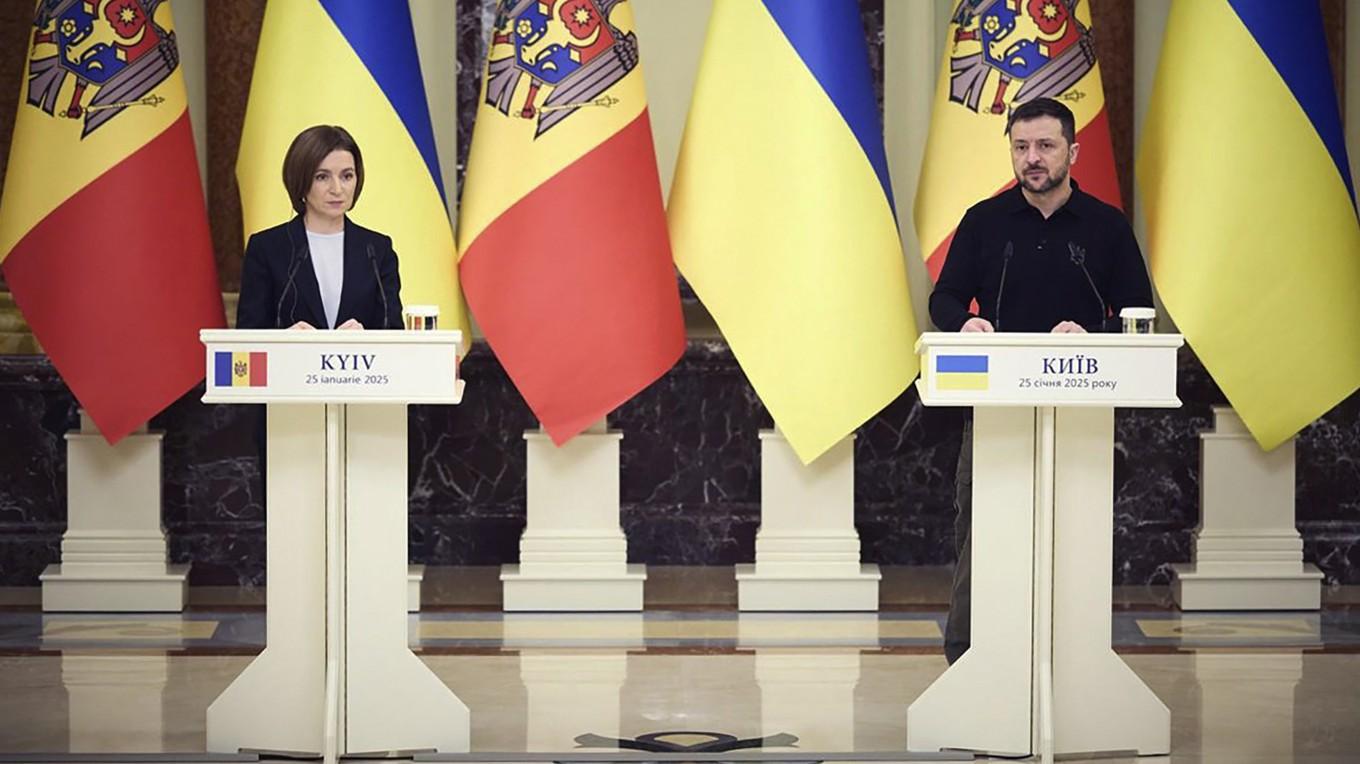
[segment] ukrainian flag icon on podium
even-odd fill
[[[935,377],[937,389],[956,391],[985,391],[989,389],[989,359],[987,355],[940,355],[935,358]]]

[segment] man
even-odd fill
[[[1081,191],[1069,173],[1078,156],[1074,115],[1064,104],[1043,97],[1014,108],[1006,127],[1017,185],[968,209],[958,227],[930,302],[931,319],[941,331],[1078,333],[1114,327],[1120,308],[1152,306],[1151,288],[1144,261],[1130,226],[1121,211]],[[951,664],[969,647],[969,632],[972,424],[965,426],[957,473],[956,568],[944,648]]]

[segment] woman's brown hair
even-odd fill
[[[305,211],[305,197],[311,188],[315,172],[325,158],[333,151],[342,150],[350,152],[355,162],[355,185],[351,207],[358,202],[364,181],[364,173],[362,155],[352,136],[343,127],[330,125],[317,125],[304,130],[294,138],[285,155],[282,171],[283,181],[293,208],[299,215]]]

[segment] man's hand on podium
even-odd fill
[[[960,329],[961,333],[973,333],[978,332],[987,333],[991,333],[995,331],[993,325],[988,321],[980,317],[972,317],[965,322]]]
[[[1081,325],[1071,321],[1063,321],[1052,328],[1051,333],[1065,334],[1072,333],[1086,333],[1086,330]]]

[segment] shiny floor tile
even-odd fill
[[[787,753],[789,760],[809,761],[818,752],[888,753],[906,750],[906,707],[946,668],[942,657],[823,647],[758,649],[736,653],[662,654],[616,649],[527,649],[501,653],[424,656],[425,663],[471,708],[473,754],[544,754],[618,750],[629,741],[660,740],[679,747],[724,738],[759,746],[749,750]],[[1137,761],[1312,764],[1360,760],[1359,655],[1279,651],[1213,652],[1126,655],[1126,662],[1172,710],[1172,756]],[[253,658],[249,656],[107,654],[72,650],[59,654],[0,657],[0,752],[192,752],[204,750],[206,707]]]

